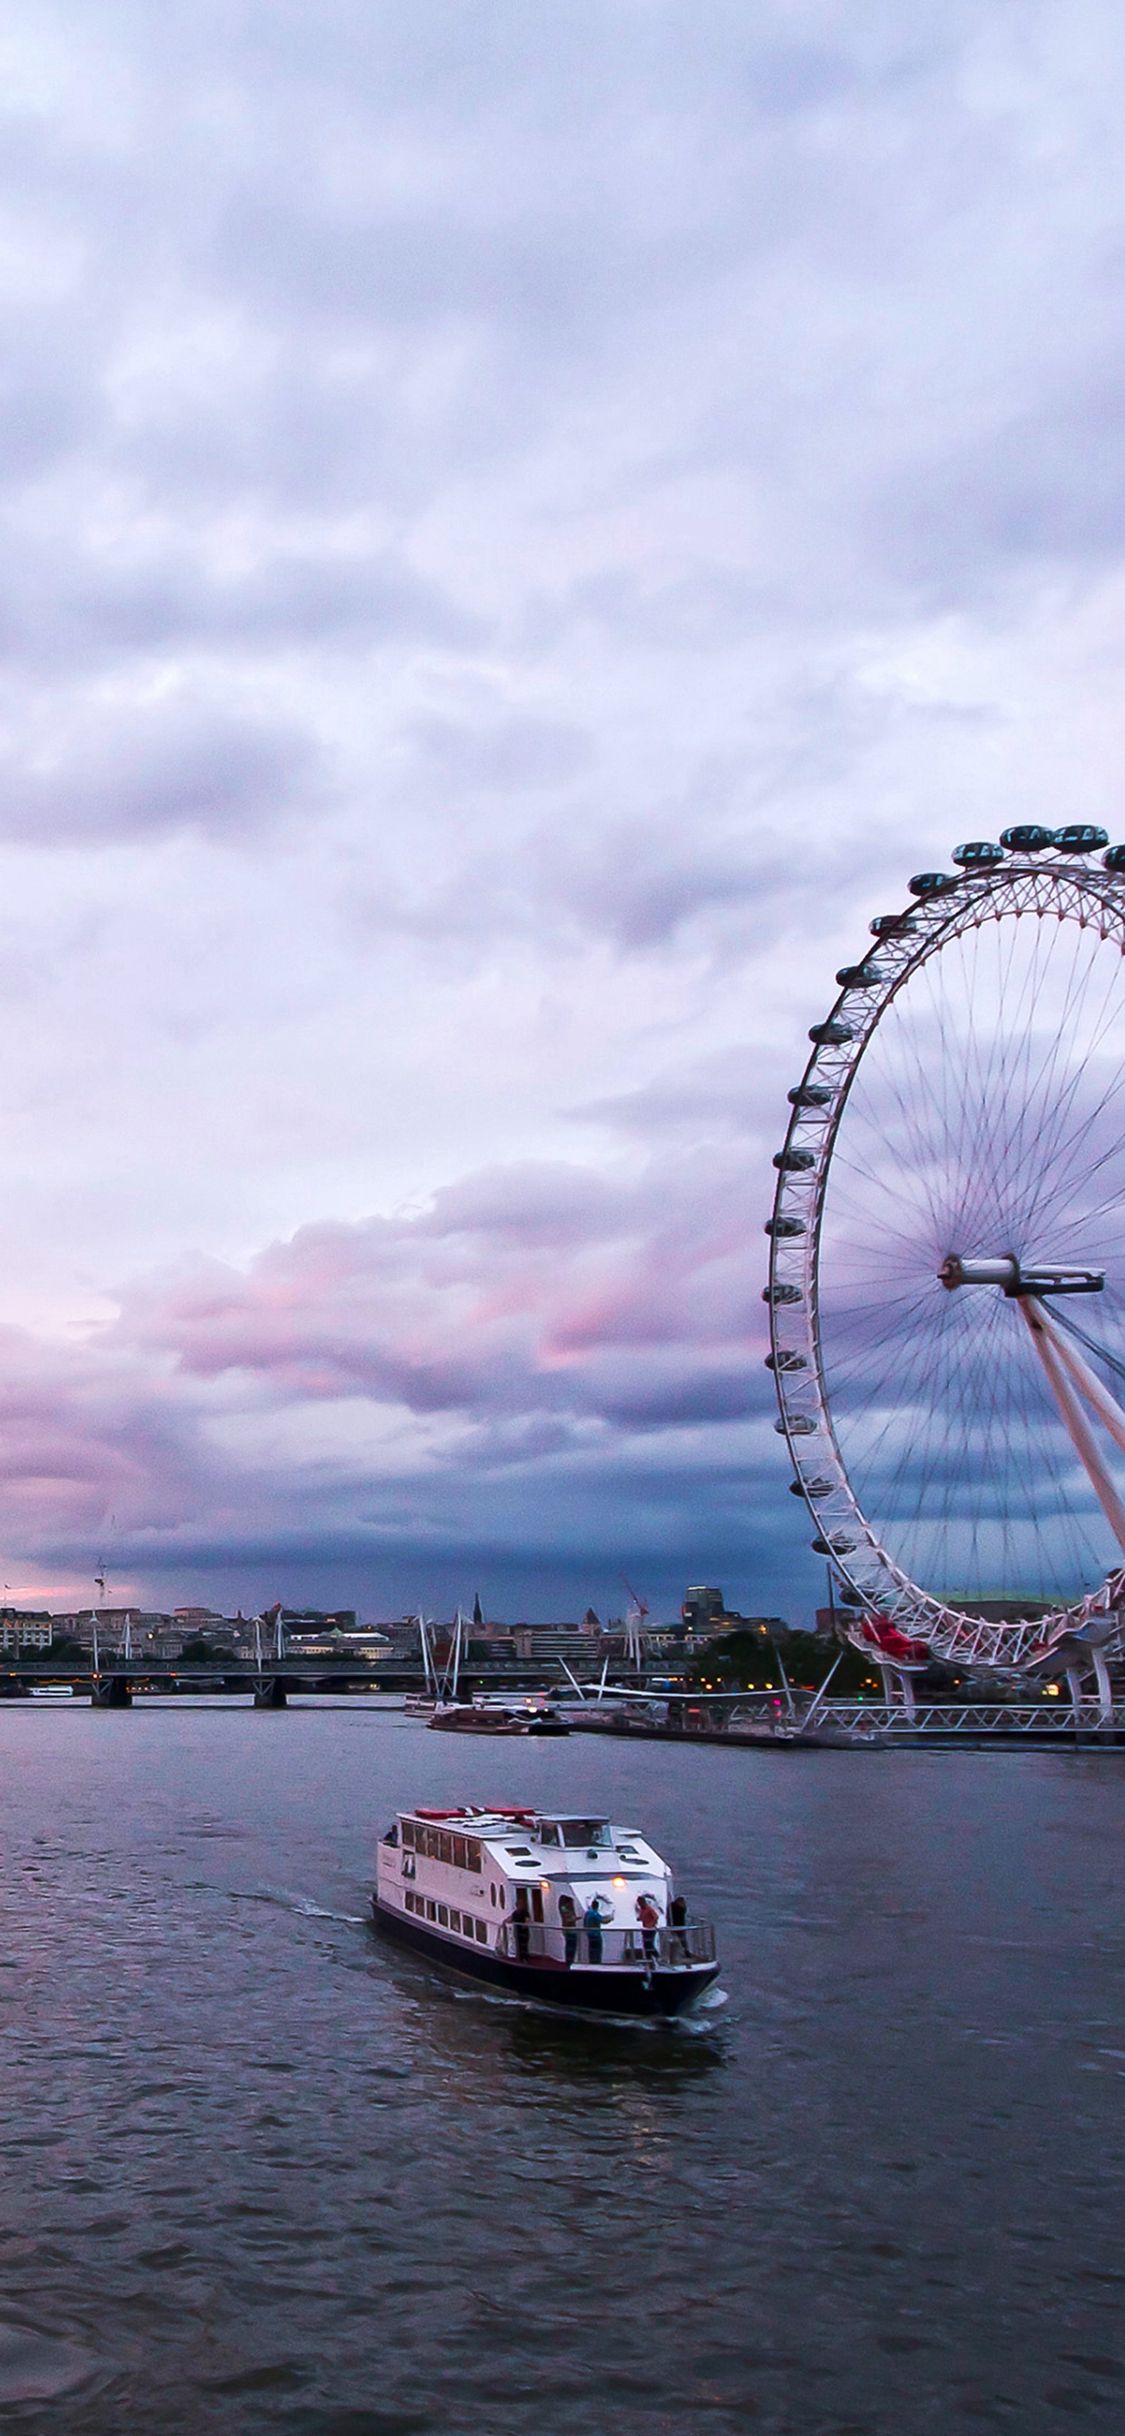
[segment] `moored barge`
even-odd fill
[[[688,1918],[686,1901],[675,1892],[671,1869],[639,1832],[602,1819],[503,1806],[487,1809],[464,1806],[453,1809],[420,1808],[400,1814],[379,1842],[372,1917],[378,1930],[466,1975],[536,2002],[607,2015],[671,2016],[696,2003],[718,1974],[713,1927]]]

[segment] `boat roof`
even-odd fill
[[[465,1805],[438,1807],[417,1805],[399,1815],[428,1823],[467,1830],[477,1835],[504,1834],[520,1831],[530,1834],[543,1825],[559,1826],[574,1825],[590,1830],[602,1828],[609,1830],[614,1823],[603,1814],[593,1814],[588,1811],[573,1813],[557,1810],[541,1811],[531,1806],[507,1805]],[[637,1829],[619,1828],[618,1833],[639,1834]]]

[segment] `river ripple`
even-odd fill
[[[0,2406],[6,2431],[67,2436],[431,2436],[863,2435],[1117,2427],[1125,2418],[1122,2312],[1120,1761],[1075,1754],[757,1753],[601,1742],[469,1744],[351,1703],[271,1714],[186,1702],[118,1714],[13,1705],[0,1709],[0,1799],[5,1859],[0,2021],[4,2090],[0,2203]],[[468,1991],[374,1941],[364,1922],[375,1830],[405,1801],[531,1798],[643,1825],[682,1870],[698,1912],[719,1922],[728,2004],[702,2028],[616,2030],[563,2022]]]

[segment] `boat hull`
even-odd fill
[[[456,1945],[417,1920],[379,1902],[377,1895],[372,1897],[372,1920],[377,1931],[462,1975],[534,2002],[595,2015],[667,2019],[690,2009],[718,1975],[719,1963],[693,1965],[687,1969],[655,1972],[647,1982],[639,1966],[627,1968],[568,1969],[550,1962],[520,1964],[486,1948]]]
[[[427,1721],[429,1730],[497,1736],[560,1736],[569,1733],[570,1728],[566,1723],[552,1717],[521,1716],[483,1710],[473,1712],[465,1710],[452,1713],[434,1712]]]

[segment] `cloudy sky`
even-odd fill
[[[345,1598],[371,1616],[474,1594],[505,1615],[621,1610],[623,1572],[665,1612],[690,1578],[718,1581],[738,1605],[807,1611],[820,1585],[773,1422],[760,1300],[773,1149],[833,972],[912,872],[1013,818],[1117,820],[1125,568],[1125,16],[1108,0],[869,0],[865,7],[765,0],[9,0],[0,34],[1,993],[0,1548],[12,1596],[68,1600],[108,1558],[112,1592],[157,1604]]]

